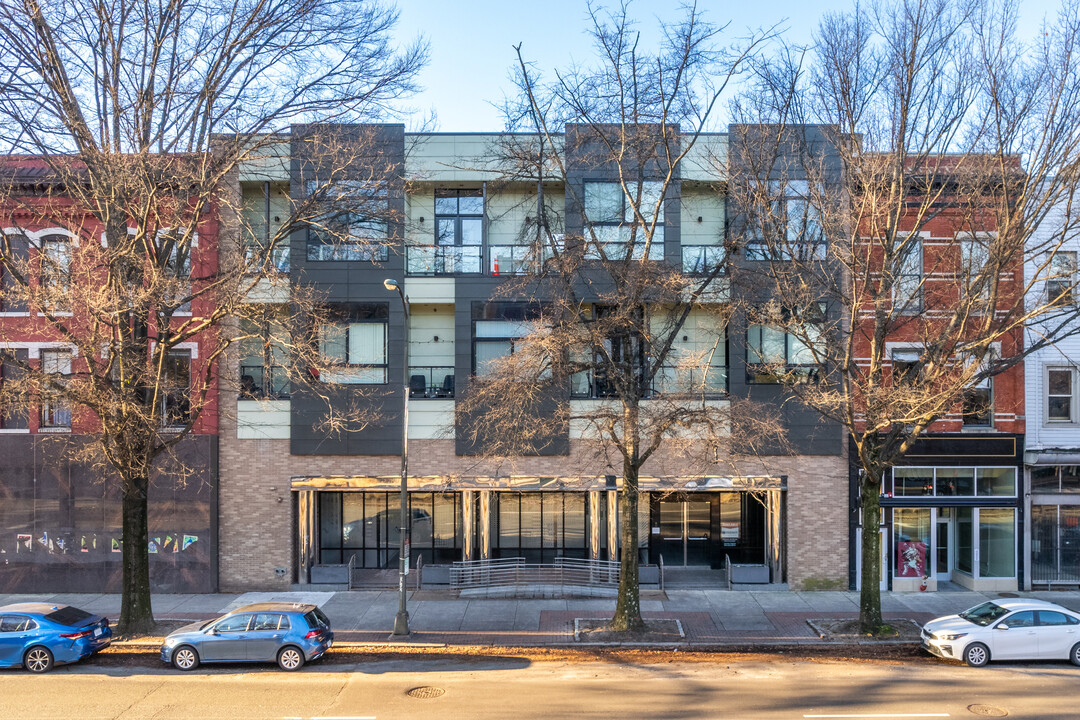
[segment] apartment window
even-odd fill
[[[287,331],[281,322],[270,320],[253,321],[245,319],[241,321],[240,360],[239,366],[240,378],[240,399],[283,399],[290,397],[290,383],[288,375],[288,354],[285,335]]]
[[[376,184],[359,181],[343,181],[320,187],[314,182],[308,184],[308,194],[325,210],[308,222],[307,257],[308,261],[384,261],[388,258],[389,224],[389,206],[386,190]]]
[[[960,279],[963,296],[976,300],[974,311],[980,312],[990,296],[990,291],[996,280],[995,276],[986,274],[990,258],[990,239],[986,237],[961,238],[960,244],[961,256],[961,268]]]
[[[1076,374],[1075,368],[1048,368],[1046,371],[1047,421],[1051,423],[1077,423]]]
[[[893,269],[894,275],[892,300],[894,313],[903,314],[914,314],[922,311],[923,258],[921,237],[911,236],[905,242],[902,248],[898,250],[900,257],[896,260]]]
[[[70,429],[72,416],[70,408],[62,396],[62,391],[58,386],[65,382],[64,378],[72,373],[72,356],[70,350],[41,350],[41,369],[47,383],[42,390],[40,422],[41,428],[56,429]]]
[[[166,354],[162,370],[160,395],[161,399],[160,414],[163,427],[183,427],[191,422],[190,382],[191,354],[189,350],[173,349]]]
[[[0,236],[0,254],[4,255],[6,260],[13,264],[15,268],[9,268],[0,263],[0,312],[25,313],[28,308],[21,283],[16,278],[16,272],[26,272],[26,265],[29,254],[29,242],[24,236],[18,235],[11,236]]]
[[[161,240],[169,249],[169,254],[163,269],[164,279],[168,287],[168,293],[172,302],[177,303],[176,312],[183,313],[191,313],[191,306],[189,296],[191,292],[190,278],[191,274],[191,246],[177,238],[170,238]]]
[[[0,430],[25,430],[29,428],[25,388],[21,387],[21,382],[24,376],[24,368],[27,361],[28,351],[24,349],[0,350]]]
[[[586,181],[584,185],[584,218],[587,230],[587,257],[600,258],[600,249],[608,258],[617,259],[626,258],[633,239],[633,247],[630,256],[634,259],[643,259],[646,243],[646,229],[655,226],[649,251],[649,260],[662,260],[664,256],[664,219],[662,198],[664,183],[656,181],[631,182],[626,185],[636,202],[629,202],[621,184],[617,182]],[[635,204],[644,220],[644,226],[639,225],[634,209]]]
[[[809,183],[804,180],[784,182],[773,181],[768,184],[770,201],[755,223],[754,235],[746,245],[745,255],[748,260],[808,261],[825,258],[825,238],[819,209],[811,200]]]
[[[919,349],[893,349],[891,353],[893,386],[914,385],[918,380],[922,367],[921,355]]]
[[[784,382],[812,382],[817,380],[821,368],[815,357],[821,357],[825,311],[825,303],[820,303],[802,313],[814,313],[804,318],[793,317],[791,309],[783,311],[785,321],[799,324],[810,343],[805,342],[796,335],[779,328],[765,324],[750,324],[747,331],[747,383],[774,384]]]
[[[319,350],[325,366],[318,375],[323,382],[339,384],[385,384],[387,380],[387,349],[388,305],[384,303],[354,304],[338,307],[338,318],[321,326],[318,333]]]
[[[484,200],[483,191],[479,189],[440,189],[435,192],[435,231],[434,274],[480,273],[482,269]]]
[[[69,237],[55,235],[42,238],[40,255],[41,269],[41,287],[44,294],[44,305],[53,311],[63,311],[68,309],[68,295],[70,291],[71,253],[71,243]]]
[[[967,389],[963,392],[962,411],[963,423],[965,427],[991,427],[993,417],[993,378],[987,377]]]
[[[1074,291],[1076,280],[1077,252],[1070,252],[1058,251],[1051,257],[1049,265],[1050,276],[1046,283],[1047,291],[1047,301],[1055,305],[1070,305],[1075,302]]]

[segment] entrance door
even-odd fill
[[[954,515],[951,508],[939,508],[937,511],[935,540],[936,544],[934,552],[936,578],[940,582],[950,581],[953,563],[952,559],[953,537],[955,532]]]
[[[666,565],[685,566],[709,566],[711,562],[711,503],[699,501],[659,501],[659,510],[661,551]]]

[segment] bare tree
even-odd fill
[[[1076,68],[1080,23],[1076,3],[1068,3],[1038,41],[1027,45],[1016,38],[1014,3],[902,0],[824,16],[810,51],[790,47],[760,63],[735,110],[745,125],[732,142],[732,196],[737,207],[745,279],[767,289],[773,300],[758,307],[756,322],[796,337],[808,362],[825,371],[810,377],[763,346],[758,348],[761,371],[789,385],[795,397],[848,430],[860,472],[858,490],[863,523],[860,618],[863,631],[877,633],[882,626],[879,585],[882,571],[877,517],[887,472],[929,431],[940,430],[949,415],[988,413],[982,389],[994,377],[1018,367],[1027,355],[1061,337],[1076,316],[1074,271],[1062,267],[1062,251],[1078,231],[1075,207],[1080,140],[1080,75]],[[1065,209],[1065,222],[1051,233],[1037,231],[1055,209]],[[1021,341],[1022,328],[1037,320],[1046,332],[1026,347]],[[916,349],[907,357],[891,356],[890,345],[899,342]]]
[[[517,270],[531,272],[503,285],[496,297],[531,300],[517,320],[524,328],[511,354],[483,362],[459,402],[459,425],[480,453],[503,456],[557,451],[569,427],[611,467],[622,469],[619,502],[621,569],[617,606],[611,625],[616,630],[643,630],[639,598],[638,482],[643,464],[664,454],[697,458],[703,470],[743,437],[765,438],[778,427],[770,416],[740,412],[744,405],[726,398],[725,320],[727,311],[722,237],[687,268],[664,236],[665,222],[679,214],[680,163],[705,152],[702,146],[718,139],[708,135],[720,97],[765,36],[755,33],[727,48],[721,46],[723,28],[707,23],[695,7],[686,7],[679,18],[661,25],[662,45],[654,52],[644,52],[626,4],[611,11],[589,8],[590,33],[598,58],[595,65],[574,67],[547,82],[539,80],[518,46],[520,96],[507,107],[511,128],[527,132],[506,136],[496,153],[503,184],[535,188],[522,234],[523,257],[513,259]],[[701,346],[680,343],[689,318],[701,326]]]
[[[0,7],[0,141],[10,153],[25,154],[5,165],[5,233],[0,250],[5,298],[42,317],[44,336],[76,349],[68,375],[58,378],[56,369],[25,364],[22,393],[56,396],[77,414],[87,414],[99,462],[120,478],[123,509],[122,631],[144,631],[152,626],[147,541],[147,493],[152,472],[175,466],[164,458],[214,407],[218,360],[229,345],[245,336],[225,333],[247,317],[255,326],[279,328],[267,340],[304,373],[292,373],[291,382],[311,380],[321,363],[300,331],[253,297],[269,292],[308,311],[316,300],[278,280],[290,232],[300,225],[313,225],[343,252],[359,252],[368,239],[347,218],[364,211],[371,198],[352,169],[367,152],[359,138],[343,151],[328,140],[314,151],[332,157],[292,203],[278,231],[220,254],[199,237],[213,238],[219,216],[227,236],[243,230],[243,210],[234,191],[238,168],[281,163],[281,135],[290,124],[368,121],[384,117],[390,104],[409,93],[427,50],[419,42],[398,52],[389,43],[397,12],[373,0],[303,0],[299,2],[84,0],[47,3],[27,0]],[[188,379],[173,361],[175,349],[196,340],[204,350]],[[47,222],[69,230],[67,241],[46,246],[28,231]],[[26,168],[39,167],[40,182],[31,182]]]

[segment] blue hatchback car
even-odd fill
[[[275,662],[284,670],[293,671],[322,656],[333,645],[333,635],[328,618],[315,604],[259,603],[239,608],[217,619],[187,625],[169,634],[161,647],[161,660],[181,670],[192,670],[203,662]]]
[[[31,672],[44,673],[56,665],[76,662],[105,648],[111,643],[113,635],[107,618],[89,613],[71,606],[42,603],[21,603],[0,607],[0,667],[22,666]]]

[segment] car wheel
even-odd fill
[[[184,671],[194,670],[200,664],[200,660],[197,651],[192,647],[188,645],[182,645],[173,652],[172,663],[177,669]]]
[[[980,643],[971,643],[964,651],[963,658],[966,664],[973,667],[981,667],[986,665],[990,659],[990,653],[988,647]]]
[[[1070,652],[1069,658],[1072,664],[1080,666],[1080,643],[1076,643],[1072,648]]]
[[[47,648],[40,646],[36,646],[29,649],[25,654],[23,660],[23,664],[26,669],[33,673],[45,673],[53,667],[53,655]]]
[[[277,658],[277,662],[280,668],[287,671],[295,671],[302,667],[305,661],[303,652],[298,648],[294,646],[287,646],[279,651]]]

